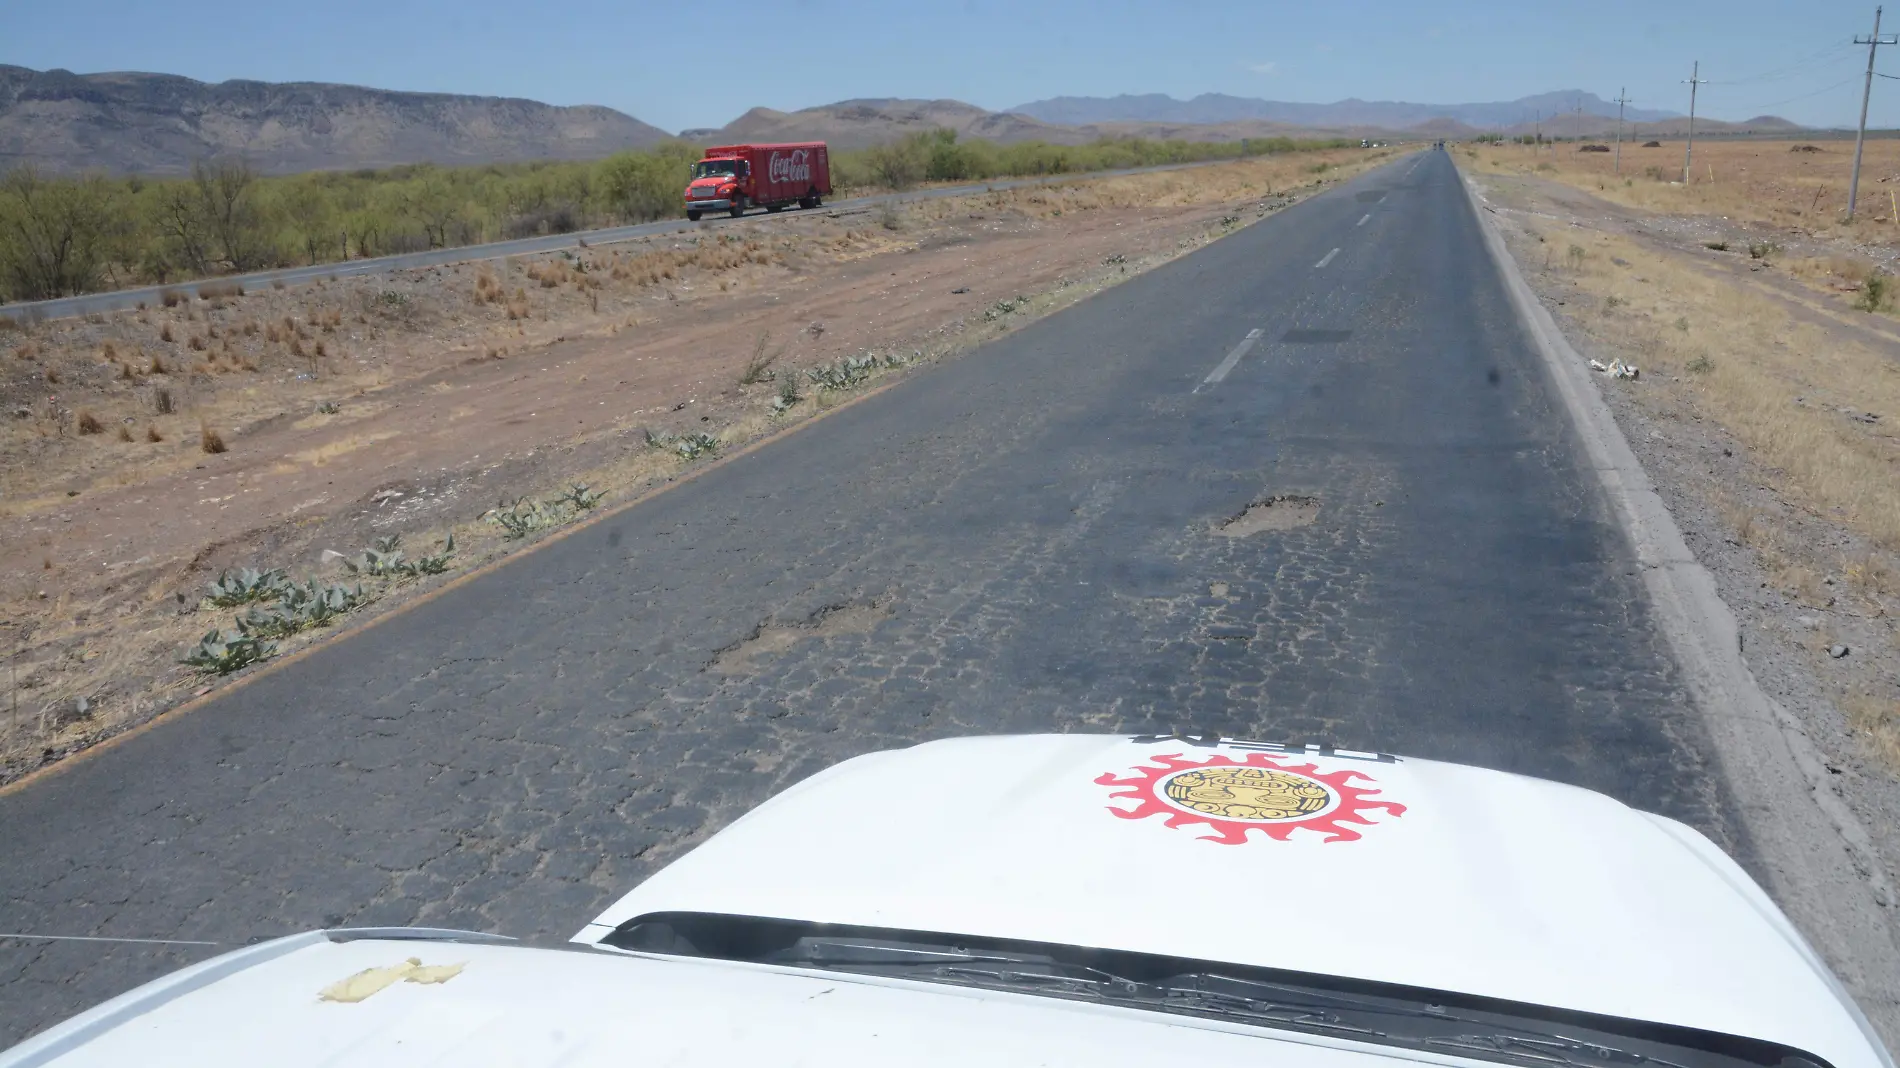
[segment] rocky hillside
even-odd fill
[[[856,149],[893,141],[915,131],[949,127],[962,136],[1002,142],[1042,141],[1057,144],[1085,144],[1104,137],[1138,137],[1203,141],[1279,136],[1326,136],[1330,132],[1259,121],[1248,121],[1202,125],[1166,122],[1115,122],[1064,126],[1009,112],[992,112],[957,100],[857,99],[790,112],[757,107],[721,128],[683,130],[681,137],[704,144],[780,141],[822,140],[839,149]]]
[[[762,107],[754,108],[721,128],[683,130],[681,137],[700,143],[821,140],[839,149],[849,150],[889,142],[916,131],[943,128],[955,129],[960,135],[1005,142],[1035,140],[1081,143],[1093,138],[1088,134],[1012,114],[993,112],[954,100],[856,99],[789,112]]]
[[[519,99],[389,91],[333,84],[237,81],[209,84],[178,76],[142,73],[77,74],[0,65],[0,169],[27,162],[61,173],[91,168],[171,175],[188,170],[194,158],[239,153],[264,172],[371,167],[422,161],[456,164],[538,159],[585,159],[650,144],[668,136],[664,131],[606,107],[560,107]]]

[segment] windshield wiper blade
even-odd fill
[[[1166,983],[1169,988],[1182,994],[1300,1005],[1317,1011],[1378,1013],[1385,1016],[1442,1020],[1457,1019],[1436,1006],[1415,1006],[1395,1004],[1389,1000],[1358,997],[1350,994],[1270,982],[1238,978],[1215,971],[1175,977]],[[1190,981],[1199,985],[1184,985]]]
[[[1008,956],[935,949],[899,949],[883,946],[860,946],[845,944],[841,947],[856,953],[809,952],[781,957],[776,963],[859,970],[889,969],[908,971],[933,968],[945,976],[966,975],[976,978],[992,978],[1009,982],[1033,980],[1065,980],[1113,987],[1120,991],[1131,991],[1141,986],[1132,980],[1089,966],[1058,961],[1026,960]],[[984,969],[980,965],[1001,965],[1010,970]]]
[[[1513,1029],[1508,1032],[1422,1038],[1420,1044],[1432,1047],[1529,1059],[1564,1066],[1643,1065],[1658,1068],[1686,1068],[1677,1062],[1603,1044],[1570,1038],[1560,1035]]]

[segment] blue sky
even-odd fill
[[[997,109],[1048,96],[1159,92],[1185,97],[1208,91],[1285,100],[1392,99],[1437,103],[1506,100],[1548,90],[1582,88],[1609,99],[1623,85],[1638,105],[1686,110],[1690,62],[1702,61],[1701,113],[1736,120],[1768,111],[1811,124],[1846,125],[1855,121],[1865,53],[1848,42],[1871,29],[1873,4],[1830,0],[1606,0],[1558,5],[1492,0],[1167,3],[965,0],[882,4],[839,0],[608,2],[602,0],[417,2],[204,0],[161,6],[149,0],[7,1],[0,61],[41,69],[162,71],[202,79],[325,80],[400,89],[520,96],[558,104],[606,104],[669,130],[723,124],[755,104],[789,110],[856,96],[950,97]],[[1900,126],[1900,81],[1876,80],[1873,123]],[[1880,68],[1900,76],[1900,48],[1882,49]]]

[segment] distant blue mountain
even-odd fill
[[[1446,104],[1365,101],[1352,99],[1326,104],[1283,102],[1210,93],[1182,101],[1163,94],[1123,95],[1112,97],[1058,97],[1025,104],[1006,110],[1054,124],[1075,125],[1115,122],[1161,122],[1205,124],[1253,120],[1319,127],[1370,127],[1401,129],[1436,120],[1450,119],[1474,127],[1511,126],[1532,121],[1540,111],[1546,119],[1556,114],[1571,114],[1579,105],[1586,115],[1615,118],[1618,105],[1587,92],[1572,90],[1546,93],[1507,102]],[[1679,117],[1677,112],[1629,107],[1624,116],[1635,123]]]

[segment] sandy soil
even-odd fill
[[[822,390],[802,372],[849,357],[878,356],[874,378],[948,356],[1201,245],[1378,161],[1385,154],[1344,151],[923,202],[897,209],[796,213],[563,255],[434,269],[161,306],[0,332],[0,592],[12,654],[0,724],[0,782],[138,723],[218,680],[178,664],[179,653],[235,615],[202,602],[206,584],[228,568],[286,568],[293,578],[356,583],[335,561],[397,533],[412,558],[454,534],[456,571],[521,547],[485,515],[525,495],[545,500],[576,479],[620,502],[678,475],[689,462],[649,437],[709,432],[728,450],[848,398],[852,390]],[[437,579],[370,581],[367,590],[384,609]],[[767,380],[740,384],[747,364],[768,357]],[[773,404],[789,379],[802,398],[782,413]],[[280,644],[283,652],[335,630],[307,632]]]
[[[1838,277],[1789,269],[1788,264],[1863,254],[1856,230],[1786,234],[1788,248],[1757,259],[1745,250],[1750,237],[1761,238],[1759,215],[1660,214],[1610,202],[1543,173],[1493,168],[1476,181],[1529,280],[1582,355],[1606,365],[1619,358],[1641,369],[1636,379],[1602,377],[1601,386],[1636,453],[1743,626],[1744,656],[1767,692],[1795,714],[1825,756],[1839,791],[1874,837],[1891,879],[1900,876],[1900,435],[1900,322],[1852,307],[1856,287]]]

